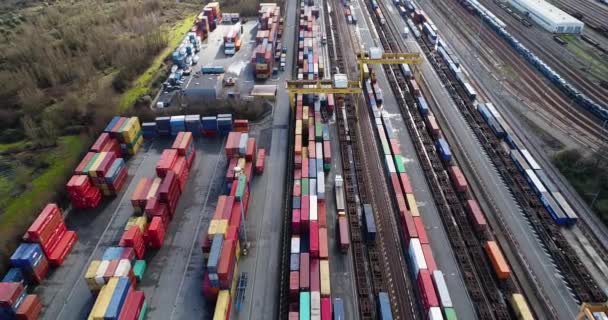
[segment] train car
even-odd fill
[[[520,171],[520,172],[525,173],[526,171],[531,169],[527,162],[526,163],[525,159],[518,149],[511,149],[510,152],[511,159],[513,160],[516,166]]]
[[[540,197],[541,201],[551,216],[552,219],[559,225],[564,225],[568,224],[568,217],[555,200],[553,196],[550,192],[543,192]]]
[[[425,118],[425,123],[429,132],[434,139],[437,139],[441,137],[441,131],[437,123],[437,121],[435,117],[429,112]]]
[[[540,180],[538,178],[533,170],[529,169],[525,171],[525,175],[527,180],[531,185],[536,194],[540,196],[545,192],[547,192],[546,188],[544,186]]]
[[[429,109],[428,104],[426,100],[423,96],[419,95],[421,96],[416,96],[416,101],[418,106],[419,112],[420,112],[422,116],[426,116],[429,112]]]
[[[541,181],[546,188],[548,192],[554,192],[558,191],[557,187],[556,187],[543,170],[535,170],[535,173],[537,176]]]
[[[454,165],[448,167],[448,173],[453,184],[457,191],[462,193],[466,193],[468,190],[468,185],[466,179],[463,174],[461,170],[458,166]]]
[[[469,82],[465,82],[463,85],[464,88],[468,98],[471,100],[469,101],[475,101],[477,96],[477,92],[476,91]]]
[[[382,320],[392,320],[393,318],[391,309],[390,304],[389,295],[385,292],[380,292],[379,291],[377,301],[378,299],[378,311],[379,319]]]
[[[526,161],[529,165],[532,170],[541,170],[541,168],[540,166],[533,157],[527,149],[520,149],[520,151],[522,155],[525,159]]]
[[[567,220],[563,223],[567,225],[571,225],[575,224],[578,219],[578,217],[576,213],[569,204],[560,192],[553,192],[551,193],[554,198],[556,202],[563,211],[568,218],[567,219]]]
[[[362,72],[363,72],[364,79],[369,79],[370,73],[369,74],[369,69],[368,65],[364,63],[363,65],[362,63],[362,68],[363,68]]]
[[[410,78],[412,77],[412,73],[411,68],[408,64],[400,64],[400,68],[404,76],[409,79]]]
[[[408,83],[409,83],[409,88],[414,96],[420,96],[420,90],[418,85],[415,79],[410,79]]]
[[[432,307],[438,307],[439,303],[430,272],[429,270],[425,269],[420,269],[417,280],[419,289],[420,291],[423,308],[426,312]]]
[[[408,250],[409,262],[410,260],[412,274],[414,278],[417,278],[420,270],[427,270],[427,264],[424,255],[423,249],[419,239],[417,238],[411,238],[409,244]]]
[[[381,89],[378,84],[379,83],[376,83],[372,85],[376,101],[378,104],[382,104],[383,100],[383,93]]]
[[[333,320],[346,320],[345,316],[343,299],[339,298],[334,298],[333,301],[332,308],[332,312]]]
[[[484,249],[491,263],[495,273],[496,277],[501,280],[505,280],[509,278],[511,272],[508,264],[503,255],[503,254],[498,245],[495,241],[487,241],[484,246]]]
[[[376,238],[376,225],[373,210],[370,204],[364,204],[363,207],[363,223],[365,230],[365,235],[367,242],[371,243],[375,242]]]
[[[484,235],[487,230],[487,224],[485,216],[476,200],[471,199],[467,201],[465,206],[468,218],[473,227],[475,231]]]
[[[407,15],[407,12],[405,7],[401,6],[399,6],[399,11],[401,16],[404,17]]]
[[[339,246],[339,248],[342,253],[346,253],[348,251],[350,244],[349,234],[348,229],[348,223],[346,215],[340,215],[337,219],[337,226],[336,230],[338,234],[337,234]]]
[[[512,294],[509,300],[512,308],[518,320],[534,320],[532,313],[523,295],[518,293],[514,293],[516,294]]]
[[[433,281],[439,300],[440,306],[443,308],[452,308],[453,305],[444,276],[442,271],[438,270],[434,270],[432,274]]]
[[[451,162],[452,158],[452,154],[449,146],[446,140],[442,138],[439,138],[436,142],[436,149],[440,157],[444,162],[449,163]]]

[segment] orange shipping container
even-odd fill
[[[323,259],[327,259],[328,257],[328,246],[327,229],[325,228],[319,228],[319,258]]]
[[[508,279],[510,275],[510,271],[509,266],[506,261],[500,249],[495,241],[489,241],[485,244],[484,248],[491,262],[494,269],[495,273],[498,278],[503,280]]]

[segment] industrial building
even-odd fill
[[[542,0],[511,0],[510,2],[515,8],[528,15],[533,20],[549,32],[563,34],[578,34],[582,33],[584,27],[584,23],[575,18],[547,2]]]

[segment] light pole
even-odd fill
[[[243,195],[241,196],[240,205],[241,223],[240,230],[241,236],[241,240],[244,244],[243,243],[242,253],[243,255],[247,255],[247,251],[249,247],[249,243],[247,239],[246,227],[245,223],[244,210],[242,202],[244,197],[244,192],[246,191],[243,191]],[[241,168],[237,166],[237,167],[234,168],[237,184],[240,177],[244,175]],[[238,190],[238,185],[237,188]]]

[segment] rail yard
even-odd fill
[[[608,6],[604,1],[544,0],[295,0],[279,3],[258,3],[256,17],[222,11],[220,2],[205,3],[191,28],[165,61],[172,66],[149,110],[111,117],[66,182],[67,199],[47,204],[19,241],[0,286],[0,319],[13,319],[382,319],[608,319],[608,231],[605,224],[550,160],[556,148],[575,149],[606,165],[608,142],[608,63]],[[544,24],[543,17],[554,15],[565,25]]]

